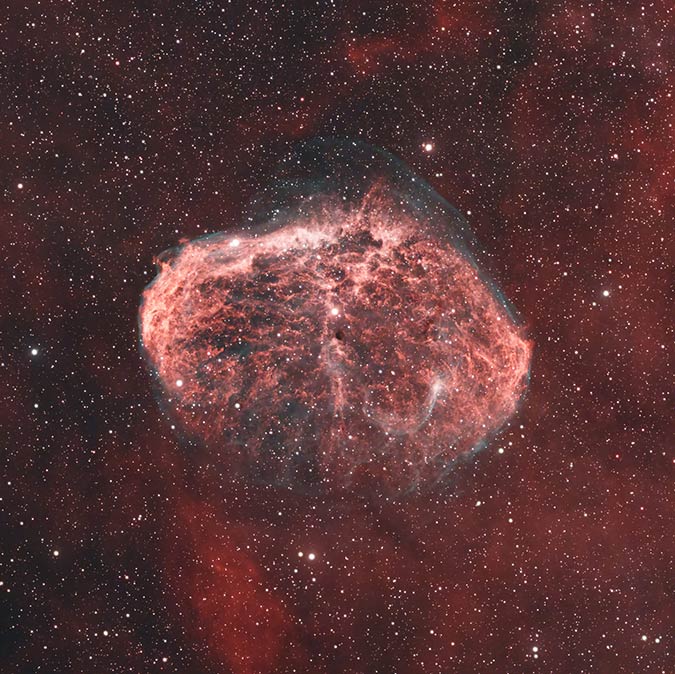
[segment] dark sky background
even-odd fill
[[[414,674],[489,673],[675,673],[675,520],[672,345],[673,341],[675,173],[675,13],[670,2],[530,2],[411,0],[407,2],[10,2],[0,18],[0,368],[0,672],[242,674],[293,673]],[[372,494],[331,500],[255,487],[225,493],[189,466],[153,396],[150,378],[138,351],[137,314],[140,292],[154,275],[153,256],[180,240],[235,227],[248,200],[274,176],[274,165],[296,141],[318,135],[355,137],[393,152],[465,214],[481,246],[481,261],[519,312],[535,345],[529,394],[508,429],[435,492],[389,502]]]

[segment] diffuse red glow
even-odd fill
[[[397,491],[438,477],[455,458],[479,446],[511,416],[526,386],[531,347],[504,306],[467,257],[431,226],[413,220],[376,188],[360,203],[347,208],[326,197],[276,230],[256,233],[221,234],[192,241],[159,257],[159,277],[145,290],[141,312],[141,339],[150,362],[159,377],[168,404],[185,434],[201,446],[209,463],[216,464],[224,475],[238,475],[265,482],[339,487],[374,479]]]

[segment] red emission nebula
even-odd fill
[[[307,196],[281,225],[267,225],[258,230],[223,233],[196,239],[158,257],[159,274],[144,292],[140,315],[142,345],[161,384],[163,402],[194,449],[226,479],[232,475],[269,484],[336,489],[374,482],[395,493],[438,481],[458,457],[480,447],[512,416],[527,384],[531,346],[503,303],[472,260],[434,220],[423,221],[399,206],[386,180],[378,180],[355,202],[346,206],[333,195]]]
[[[0,29],[0,674],[675,674],[675,2],[567,0],[204,1],[9,1]]]

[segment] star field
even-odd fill
[[[675,670],[673,330],[675,178],[675,13],[669,3],[450,1],[408,2],[35,2],[10,2],[0,28],[0,318],[0,396],[0,672],[237,674],[298,673],[408,674],[636,672],[670,674]],[[268,185],[297,142],[319,135],[357,139],[392,152],[465,215],[478,242],[477,258],[515,308],[534,346],[528,393],[509,426],[433,491],[396,499],[377,489],[330,497],[244,483],[226,487],[186,451],[154,396],[151,378],[138,347],[138,304],[159,252],[200,236],[235,229],[251,197]]]

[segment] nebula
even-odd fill
[[[470,251],[467,224],[428,187],[384,152],[354,144],[328,146],[325,142],[302,151],[311,178],[285,179],[264,193],[265,205],[241,227],[187,242],[158,256],[158,277],[144,290],[139,316],[142,348],[157,379],[163,402],[196,459],[215,468],[224,481],[234,478],[307,489],[338,489],[376,485],[394,494],[439,481],[457,459],[484,445],[514,413],[527,385],[532,346],[497,290],[478,267]]]

